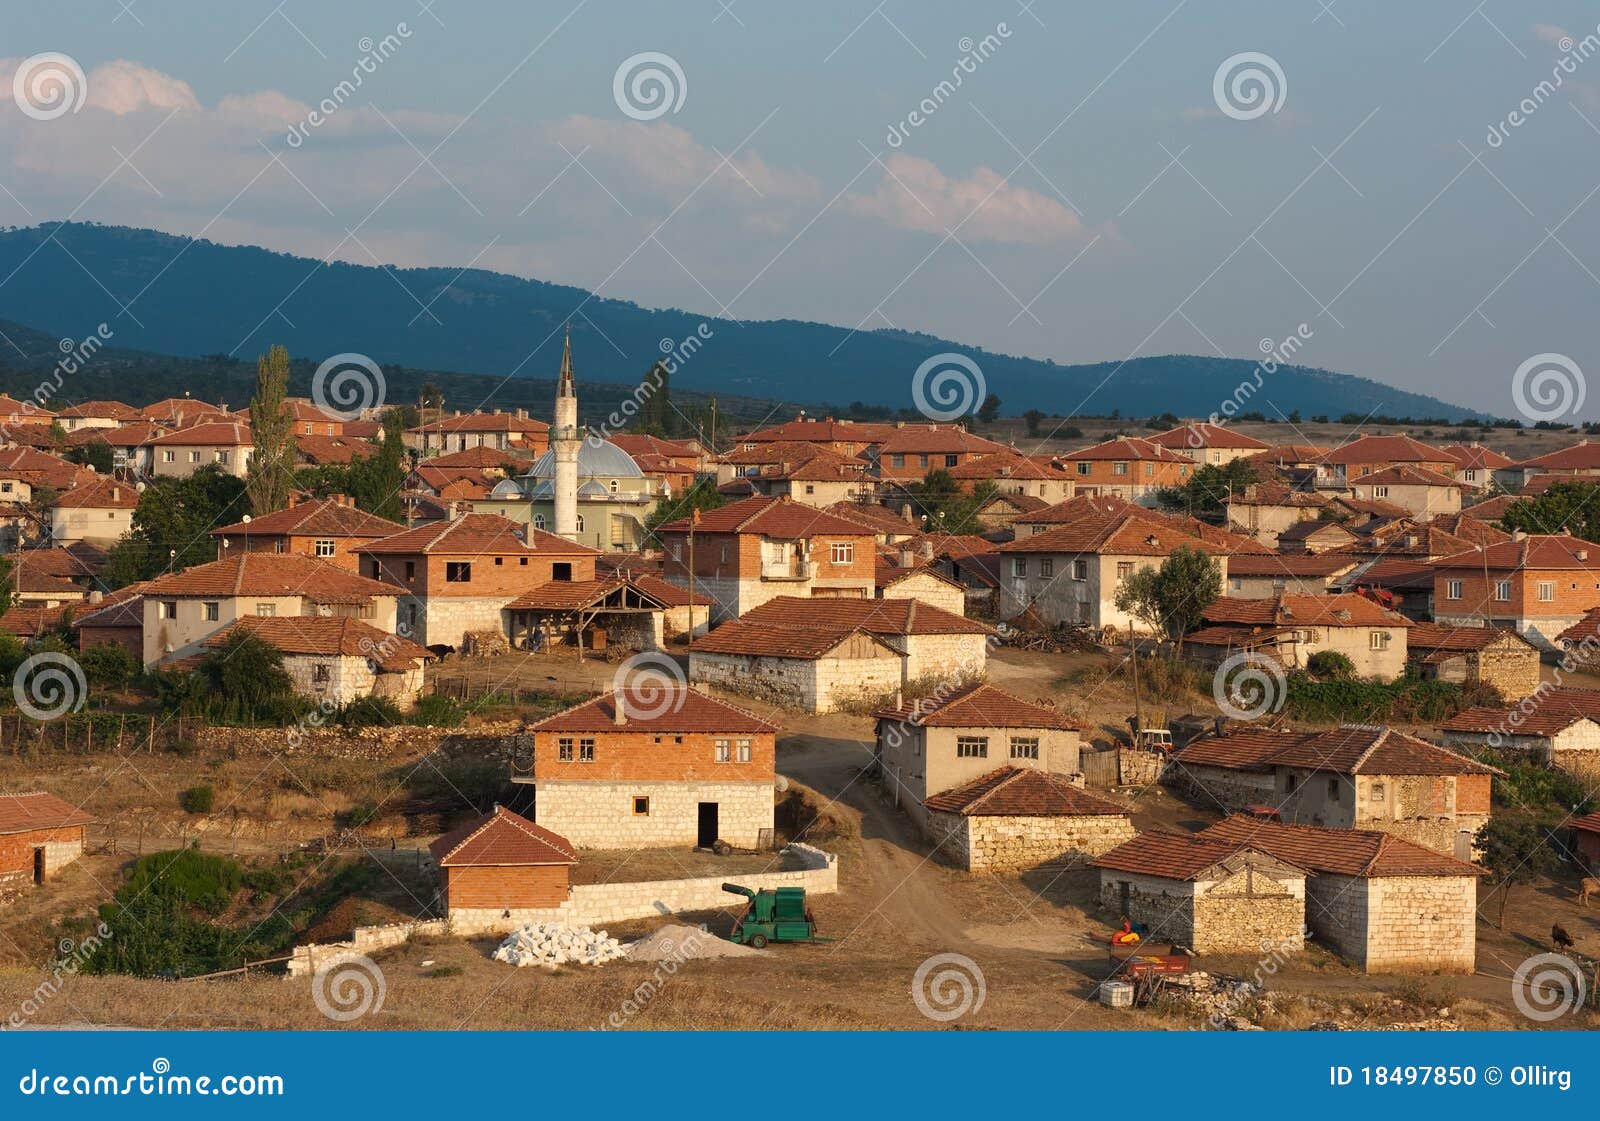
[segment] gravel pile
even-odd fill
[[[511,933],[494,952],[493,959],[520,967],[535,966],[553,967],[563,964],[597,965],[623,957],[626,952],[618,940],[610,937],[605,931],[596,932],[586,927],[573,927],[558,923],[536,923],[528,924]]]
[[[762,951],[722,939],[703,929],[684,925],[667,925],[629,946],[626,957],[632,961],[655,962],[761,955]]]

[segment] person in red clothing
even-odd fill
[[[1133,928],[1128,916],[1123,915],[1120,929],[1112,935],[1111,941],[1112,945],[1132,945],[1140,942],[1140,935]]]

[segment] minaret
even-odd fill
[[[555,456],[554,493],[554,533],[575,542],[578,533],[577,524],[578,457],[581,443],[581,435],[578,428],[578,404],[572,367],[570,328],[568,324],[554,410],[554,422],[550,434],[550,444]]]

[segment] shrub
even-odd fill
[[[410,724],[444,727],[454,727],[460,725],[465,716],[460,704],[451,698],[438,694],[421,697],[407,719]]]
[[[179,802],[182,809],[186,812],[193,814],[209,814],[214,806],[215,794],[214,789],[208,785],[201,784],[187,788],[180,793]]]
[[[98,685],[115,687],[125,685],[140,673],[141,668],[140,659],[122,644],[111,642],[101,642],[90,647],[78,656],[78,661],[90,682]]]
[[[1355,677],[1355,667],[1353,661],[1346,655],[1336,651],[1326,650],[1315,653],[1308,660],[1306,669],[1312,677],[1322,680],[1349,680]]]
[[[367,696],[341,708],[334,718],[336,723],[345,728],[360,728],[397,725],[403,722],[403,715],[393,701],[385,697]]]

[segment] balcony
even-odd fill
[[[761,568],[761,579],[775,581],[797,581],[809,579],[812,573],[809,561],[797,559],[779,562],[763,562]]]

